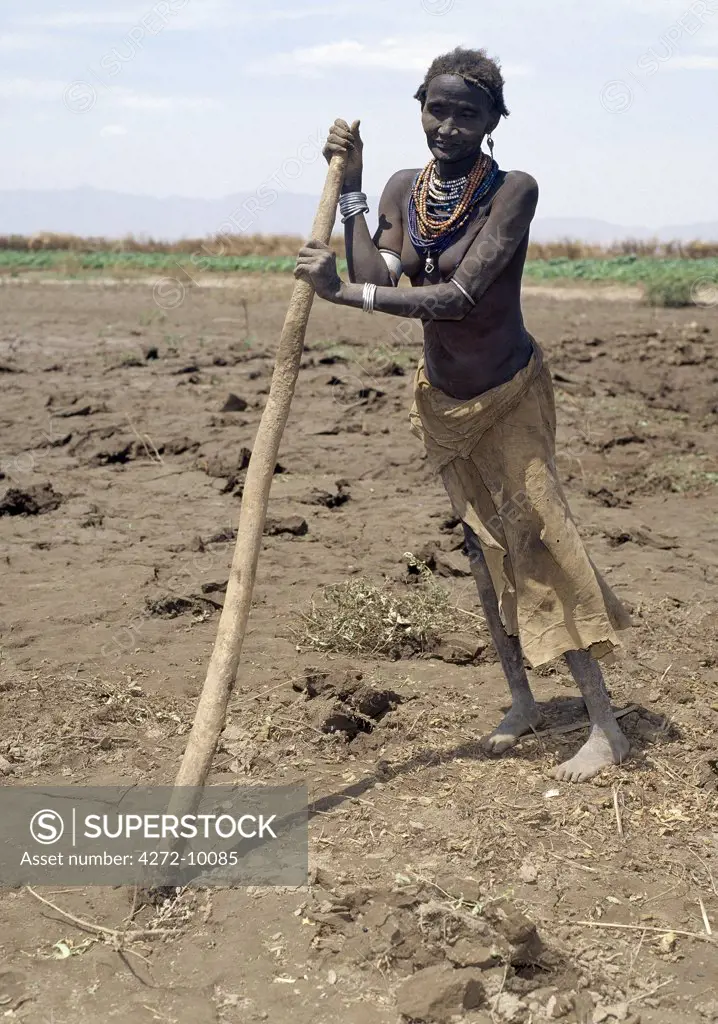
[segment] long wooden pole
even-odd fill
[[[281,441],[288,417],[298,375],[307,325],[315,293],[312,284],[297,279],[288,309],[280,339],[269,395],[258,428],[244,486],[236,544],[223,608],[219,622],[217,636],[193,724],[175,785],[197,787],[205,784],[226,719],[228,704],[234,687],[250,609],[258,561],[261,549],[270,489]],[[312,237],[328,244],[331,237],[346,164],[346,154],[335,154],[332,158],[312,230]]]

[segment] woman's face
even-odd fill
[[[481,89],[458,76],[449,74],[437,76],[430,82],[425,103],[422,112],[422,122],[429,148],[436,159],[448,163],[458,162],[478,155],[484,136],[495,128],[499,120],[490,97]]]

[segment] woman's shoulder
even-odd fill
[[[413,169],[409,168],[399,170],[392,175],[387,182],[384,189],[384,197],[398,198],[404,195],[412,185],[417,175],[420,171],[420,168]]]
[[[422,168],[407,168],[396,171],[388,180],[387,184],[391,184],[393,182],[399,182],[404,183],[408,181],[413,181],[420,172]]]
[[[538,195],[538,184],[535,178],[527,172],[519,170],[510,170],[502,173],[504,173],[503,186],[512,192],[523,194],[533,194]]]

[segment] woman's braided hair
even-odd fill
[[[456,75],[471,83],[484,88],[490,95],[500,115],[507,117],[509,113],[504,101],[503,91],[504,81],[499,62],[488,57],[484,49],[475,50],[458,47],[449,53],[437,57],[430,66],[423,82],[415,95],[423,108],[426,101],[429,84],[435,78],[441,75]]]

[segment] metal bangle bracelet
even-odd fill
[[[340,195],[339,206],[342,217],[342,223],[346,223],[350,219],[362,213],[370,212],[366,194],[359,192],[353,192]]]
[[[369,313],[373,313],[377,285],[372,283],[365,283],[363,290],[363,311]]]
[[[369,212],[369,206],[365,206],[356,209],[342,216],[342,224],[346,224],[348,220],[353,219],[355,216]]]
[[[350,192],[340,195],[339,204],[342,211],[347,207],[359,204],[367,204],[367,197],[365,193],[361,192]]]

